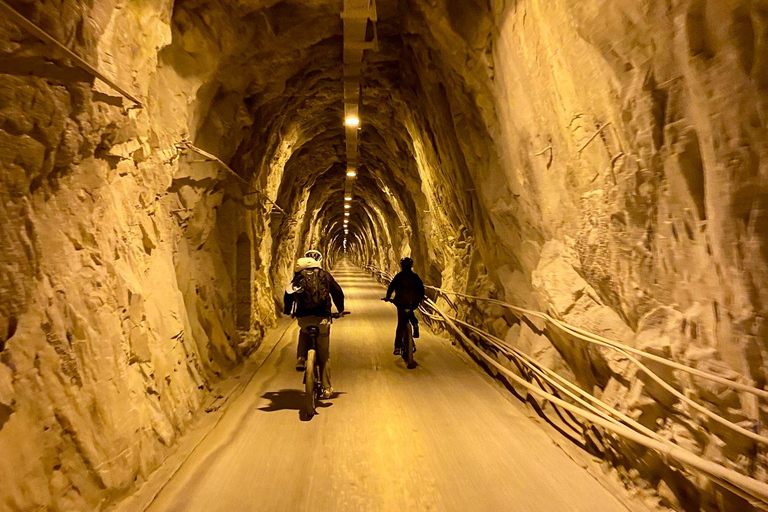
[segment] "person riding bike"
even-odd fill
[[[414,310],[418,308],[425,296],[424,284],[418,275],[412,270],[413,261],[409,256],[400,260],[401,270],[394,278],[389,285],[385,300],[389,300],[394,292],[393,302],[397,308],[398,321],[395,340],[394,355],[400,355],[402,350],[402,340],[405,335],[408,321],[413,325],[413,338],[419,338],[419,325]]]
[[[308,327],[315,326],[320,330],[317,340],[317,354],[323,392],[322,398],[329,398],[333,393],[330,376],[330,346],[331,300],[341,314],[344,310],[344,292],[330,273],[320,268],[320,261],[310,257],[299,258],[297,265],[297,270],[291,283],[284,294],[284,313],[297,318],[300,329],[296,369],[303,372],[310,343]]]

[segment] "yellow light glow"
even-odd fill
[[[345,199],[345,201],[351,201],[352,199],[352,197],[350,196],[346,196]]]
[[[351,208],[351,205],[347,204],[346,205],[345,203],[344,208],[347,209]]]
[[[345,174],[349,177],[354,177],[356,176],[356,172],[354,170],[350,170]]]
[[[344,122],[347,127],[357,127],[360,125],[360,121],[359,117],[352,115],[346,117]]]
[[[350,213],[349,212],[345,212],[344,216],[345,215],[346,216],[350,216]]]

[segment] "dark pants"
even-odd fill
[[[415,315],[414,310],[417,308],[408,308],[397,306],[398,320],[395,341],[395,349],[403,347],[402,341],[406,334],[407,325],[409,321],[415,328],[418,324],[418,320]]]

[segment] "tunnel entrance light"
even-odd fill
[[[350,115],[345,118],[344,124],[348,127],[354,128],[359,126],[360,124],[360,120],[358,116],[352,115]]]

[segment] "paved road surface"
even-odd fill
[[[383,293],[381,286],[361,272],[348,268],[335,273],[346,294],[352,315],[334,323],[332,330],[332,375],[334,388],[339,394],[309,422],[299,421],[302,387],[300,374],[294,370],[295,342],[292,335],[279,345],[219,425],[194,452],[151,505],[150,511],[398,511],[402,510],[551,512],[558,511],[610,512],[627,510],[615,497],[561,451],[539,427],[520,412],[477,369],[468,364],[445,343],[424,330],[416,354],[419,367],[410,371],[391,352],[396,320],[394,307],[379,300]]]

